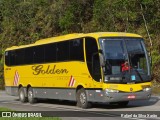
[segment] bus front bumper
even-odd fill
[[[143,91],[133,92],[107,92],[104,90],[98,90],[92,91],[93,90],[88,90],[86,91],[88,96],[87,95],[88,101],[93,102],[100,102],[104,103],[109,102],[114,102],[127,101],[142,100],[146,100],[150,98],[151,96],[151,90],[145,91],[141,90]]]
[[[104,93],[104,100],[103,98],[104,101],[102,102],[112,102],[125,101],[140,100],[146,100],[150,98],[151,96],[151,90],[147,91],[143,91],[135,92],[126,93],[124,92],[112,93]]]

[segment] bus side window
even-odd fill
[[[101,76],[100,62],[99,59],[98,54],[96,55],[93,54],[98,53],[98,48],[96,40],[94,38],[88,37],[89,38],[85,38],[85,44],[86,54],[86,58],[88,69],[93,79],[99,82],[100,82]]]
[[[21,50],[17,50],[15,51],[16,55],[16,65],[21,65],[25,64],[24,61],[24,54],[25,56],[24,51],[25,53],[24,49],[19,49]]]
[[[27,47],[29,48],[25,48],[25,54],[24,61],[25,59],[25,64],[33,64],[33,48],[31,47]]]
[[[34,63],[44,63],[44,46],[42,45],[40,46],[38,46],[34,47]]]
[[[8,66],[10,66],[10,54],[11,52],[10,51],[6,51],[5,54],[5,64]]]
[[[74,39],[76,40],[71,40],[70,43],[70,60],[72,61],[73,60],[80,61],[84,61],[84,57],[83,44],[83,39]]]
[[[58,42],[57,45],[57,62],[66,61],[70,60],[69,59],[69,41],[65,41],[61,42]]]
[[[57,48],[56,49],[57,45],[56,43],[52,43],[50,44],[45,45],[45,54],[44,52],[45,56],[45,62],[56,62],[57,56],[56,50]]]
[[[11,51],[10,52],[10,65],[13,66],[16,64],[16,59],[15,50]]]

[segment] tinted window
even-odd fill
[[[124,44],[123,39],[115,38],[103,38],[101,41],[103,48],[104,48],[103,51],[106,61],[105,70],[105,74],[108,75],[117,74],[121,74],[121,71],[122,67],[120,66],[124,66],[127,65],[128,63],[127,61],[125,64],[125,62],[127,59],[127,53],[126,55]],[[122,68],[124,69],[126,67]]]
[[[5,63],[8,67],[10,64],[10,53],[11,52],[7,51],[5,53]]]
[[[86,58],[88,69],[90,73],[94,79],[94,80],[99,81],[100,81],[101,77],[100,63],[99,58],[98,51],[98,47],[95,39],[93,38],[86,38],[85,41],[86,41],[85,45],[86,53]]]
[[[87,62],[91,62],[92,61],[92,57],[93,53],[99,52],[98,51],[98,47],[95,39],[93,38],[86,38],[86,52]]]
[[[84,56],[83,52],[84,54],[83,47],[83,39],[77,39],[75,40],[71,40],[70,43],[70,60],[75,60],[84,61]]]
[[[17,50],[10,51],[5,53],[5,60],[6,65],[18,65],[42,63],[53,62],[57,62],[73,60],[84,61],[83,41],[83,39],[76,39],[74,40],[66,41],[54,43],[48,44],[32,47],[25,48]]]
[[[51,43],[53,44],[49,44],[45,45],[45,62],[55,62],[56,60],[56,51],[57,47],[56,49],[56,43]]]
[[[106,59],[124,59],[125,55],[124,57],[124,48],[123,41],[121,40],[104,40],[103,42],[105,50],[105,53],[104,53],[106,57]]]
[[[140,52],[144,52],[141,41],[139,40],[135,40],[137,39],[133,40],[126,40],[127,51],[130,52],[135,52],[139,51]]]
[[[17,50],[15,51],[16,55],[16,65],[26,64],[24,62],[25,49],[19,49],[21,50]]]
[[[43,63],[44,61],[44,46],[38,46],[34,47],[34,63]]]
[[[25,64],[32,64],[33,62],[33,48],[31,46],[30,48],[26,48],[25,51],[25,58],[24,61],[25,59]]]
[[[16,61],[16,58],[15,51],[10,51],[10,63],[11,65],[15,65]]]
[[[65,61],[69,60],[69,41],[65,41],[63,42],[58,42],[57,45],[57,59],[58,63],[60,61]]]

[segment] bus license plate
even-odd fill
[[[129,94],[128,99],[134,99],[135,97],[135,95],[130,95]]]

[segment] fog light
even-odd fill
[[[146,92],[151,90],[151,88],[147,87],[148,88],[145,88],[142,90]]]

